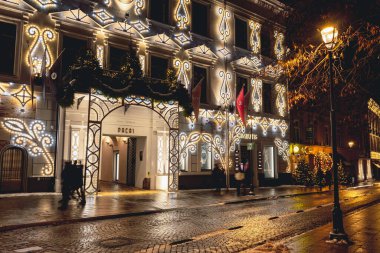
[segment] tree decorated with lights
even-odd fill
[[[350,181],[349,175],[345,170],[342,162],[340,159],[338,166],[338,181],[339,179],[338,183],[342,185],[348,185]]]
[[[309,165],[306,161],[305,159],[301,159],[297,164],[297,166],[294,171],[293,174],[293,176],[297,184],[306,185],[304,186],[309,186],[313,185],[313,173],[310,169]]]

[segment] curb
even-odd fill
[[[275,200],[279,198],[286,198],[298,196],[304,196],[316,194],[322,194],[332,192],[332,190],[324,190],[326,191],[321,191],[301,193],[274,195],[265,197],[253,198],[241,200],[221,202],[202,206],[184,207],[173,208],[152,210],[148,210],[139,212],[135,212],[115,214],[90,217],[75,218],[64,220],[59,220],[39,222],[20,224],[1,226],[0,228],[0,232],[4,232],[18,229],[35,227],[52,225],[53,226],[62,225],[72,223],[96,221],[111,219],[123,218],[141,216],[163,213],[166,212],[193,209],[225,205],[242,204],[240,203],[256,202],[268,200]],[[368,187],[372,187],[373,185],[359,187],[361,188]],[[351,189],[355,190],[355,188],[342,189],[347,190]]]

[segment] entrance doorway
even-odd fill
[[[246,172],[246,178],[245,182],[250,184],[253,183],[253,177],[254,173],[253,172],[254,168],[253,159],[253,150],[250,150],[251,147],[252,149],[252,145],[250,148],[246,145],[241,145],[240,148],[240,156],[241,160],[240,160],[244,167],[246,167],[247,165],[248,168]]]
[[[0,153],[0,193],[13,193],[26,191],[26,171],[27,165],[26,161],[27,157],[26,151],[19,147],[11,146],[3,149]]]

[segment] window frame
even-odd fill
[[[262,150],[263,164],[262,168],[264,176],[265,179],[272,180],[278,179],[278,158],[277,160],[278,152],[276,146],[272,144],[268,143],[264,143],[263,146]],[[264,150],[265,150],[266,147],[270,147],[273,148],[273,177],[266,177],[265,174],[265,155],[266,155]]]
[[[91,38],[87,36],[78,34],[78,33],[68,31],[64,30],[61,30],[59,34],[59,45],[60,51],[61,53],[64,48],[63,45],[63,40],[65,36],[74,39],[86,41],[87,45],[86,51],[87,50],[93,50],[92,48],[93,44],[91,42]],[[64,55],[63,54],[62,61],[63,62]]]
[[[210,105],[210,88],[209,84],[210,80],[210,66],[197,63],[192,63],[192,86],[191,91],[196,85],[196,83],[194,83],[194,71],[195,67],[200,68],[202,68],[206,70],[206,103],[202,102],[202,100],[201,98],[200,104],[203,105]]]
[[[27,47],[25,51],[22,49],[22,45],[21,45],[23,40],[22,37],[25,31],[24,27],[21,20],[8,17],[5,17],[0,15],[0,22],[5,23],[11,24],[16,26],[15,46],[14,57],[13,68],[13,72],[11,75],[4,73],[0,73],[0,78],[5,82],[10,81],[14,81],[16,82],[20,80],[21,76],[21,67],[23,64],[21,55],[23,53],[27,54],[29,50],[29,48],[26,44]]]
[[[154,77],[152,77],[152,57],[160,58],[163,59],[167,60],[168,63],[167,68],[170,68],[171,66],[170,62],[172,62],[171,59],[172,61],[171,57],[163,55],[164,54],[153,53],[149,53],[149,58],[148,56],[149,62],[149,77],[154,79],[158,79]],[[166,72],[165,75],[166,77]],[[163,80],[165,80],[164,78]]]
[[[273,58],[274,52],[274,50],[272,46],[274,42],[273,41],[273,35],[271,31],[271,28],[266,26],[263,26],[261,27],[260,38],[261,43],[260,48],[260,54],[265,57],[272,58]],[[267,33],[269,41],[269,45],[266,45],[265,41],[263,39]],[[268,56],[267,54],[263,54],[264,48],[267,48],[268,46],[269,53],[268,51]],[[265,44],[266,46],[264,46]]]
[[[191,16],[190,31],[191,33],[196,35],[197,36],[206,37],[204,38],[209,38],[210,36],[210,31],[211,33],[210,27],[211,5],[208,3],[203,2],[201,1],[193,0],[191,3]],[[205,36],[205,34],[201,34],[193,31],[193,3],[195,3],[201,5],[202,5],[207,8],[207,18],[206,16],[207,22],[207,31]]]
[[[106,69],[111,70],[113,69],[110,69],[111,65],[111,47],[114,48],[125,51],[128,53],[131,53],[131,47],[129,46],[125,46],[115,43],[109,42],[107,46],[106,45],[107,50],[106,51]]]
[[[168,2],[168,10],[167,23],[153,19],[151,13],[152,9],[151,2],[154,1],[158,1],[156,0],[149,0],[147,12],[148,19],[154,22],[156,22],[160,24],[171,26],[172,24],[172,20],[171,16],[172,10],[172,0],[167,0]]]
[[[238,48],[246,50],[250,50],[249,39],[249,21],[248,19],[241,16],[235,14],[234,17],[234,46]],[[246,47],[242,47],[237,45],[237,41],[236,39],[237,35],[236,28],[236,19],[237,19],[246,23],[246,43]]]
[[[274,113],[273,95],[273,91],[274,85],[270,82],[265,82],[263,79],[262,88],[262,111],[264,114],[273,115]],[[269,113],[266,109],[266,99],[267,101],[265,94],[266,96],[266,88],[264,87],[267,87],[270,86],[270,111]]]

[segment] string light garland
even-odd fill
[[[261,40],[260,36],[261,30],[261,24],[257,22],[252,21],[251,20],[249,24],[251,29],[250,43],[252,52],[256,54],[260,53],[261,49]]]
[[[286,89],[284,85],[280,84],[276,84],[275,87],[275,89],[277,93],[276,102],[276,106],[278,110],[279,115],[283,117],[285,116],[286,106],[285,95]]]
[[[174,59],[174,66],[177,70],[178,68],[177,75],[177,81],[184,85],[185,87],[185,88],[189,89],[190,87],[190,82],[188,76],[188,72],[190,69],[190,62],[186,60],[182,61],[178,59]]]
[[[262,80],[252,78],[251,81],[252,91],[252,95],[251,99],[253,106],[254,111],[256,112],[260,112],[262,107]]]
[[[284,56],[285,52],[284,39],[284,34],[278,31],[275,31],[274,34],[275,41],[274,46],[274,50],[277,60],[282,60]]]
[[[228,105],[231,98],[231,90],[229,84],[229,80],[233,79],[231,73],[221,70],[219,73],[219,75],[222,79],[222,83],[221,87],[220,92],[221,101],[222,105],[226,106]]]

